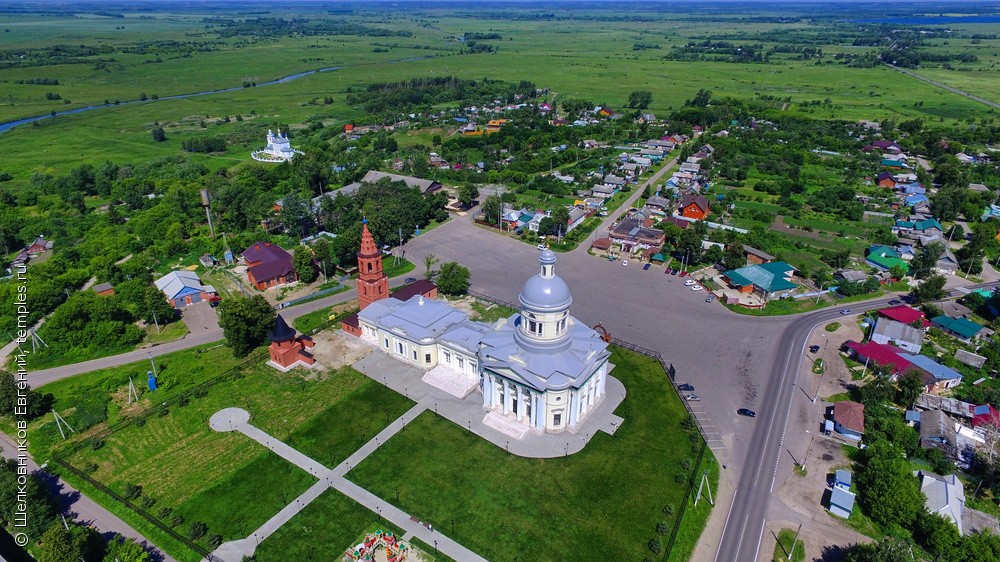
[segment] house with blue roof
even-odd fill
[[[849,518],[854,506],[855,500],[855,494],[850,491],[852,479],[852,473],[844,469],[840,469],[835,472],[834,478],[833,489],[830,497],[828,509],[833,514],[843,518]]]
[[[925,355],[901,353],[901,356],[912,364],[913,368],[919,370],[924,376],[924,385],[927,393],[931,393],[956,387],[961,383],[963,376],[956,371],[940,363]]]
[[[925,194],[926,190],[921,184],[917,182],[905,184],[897,184],[897,189],[903,193],[908,195],[913,194]]]
[[[786,296],[796,289],[797,285],[792,282],[796,269],[782,260],[763,264],[756,264],[724,272],[723,277],[732,287],[743,293],[754,293],[760,295],[765,303],[775,295],[780,293],[782,297]]]
[[[909,195],[904,200],[906,205],[911,207],[923,203],[928,203],[929,199],[922,192],[917,194]]]

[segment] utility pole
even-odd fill
[[[158,376],[155,364],[153,357],[152,352],[147,352],[152,368],[153,375],[158,378]]]
[[[150,311],[154,319],[154,323],[156,327],[157,330],[157,334],[161,332],[155,312],[155,310],[150,309]]]

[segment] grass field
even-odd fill
[[[616,413],[626,419],[615,438],[599,432],[583,451],[569,457],[539,460],[515,457],[427,411],[349,473],[348,478],[383,498],[399,497],[398,506],[448,532],[461,543],[488,559],[509,560],[530,551],[534,560],[564,560],[570,547],[576,559],[641,559],[648,554],[646,543],[655,536],[655,525],[662,520],[673,522],[661,510],[668,503],[678,508],[685,488],[674,480],[683,470],[684,459],[693,459],[692,442],[680,424],[687,414],[675,393],[669,391],[663,370],[656,362],[619,348],[613,352],[614,375],[624,381],[630,392]],[[702,523],[693,515],[690,535],[677,548],[693,548]],[[717,479],[716,463],[709,452],[704,466]],[[558,540],[553,540],[552,521],[558,521]],[[690,552],[677,551],[675,560],[685,560]]]
[[[793,540],[796,540],[796,534],[794,530],[790,529],[782,529],[778,534],[778,540],[772,558],[773,562],[802,562],[805,558],[805,550],[804,543],[800,541],[796,541],[793,549]]]

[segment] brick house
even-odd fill
[[[279,285],[297,281],[297,275],[294,269],[291,255],[275,243],[257,241],[241,254],[248,267],[247,275],[249,280],[258,290],[262,290]]]
[[[688,194],[682,198],[679,206],[681,216],[697,220],[704,220],[709,214],[710,210],[709,201],[703,196],[699,194]]]

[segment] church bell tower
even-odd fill
[[[357,286],[359,307],[362,311],[366,306],[378,300],[388,298],[388,281],[382,267],[382,255],[367,226],[367,219],[362,220],[363,225],[360,250],[358,254],[358,273]]]

